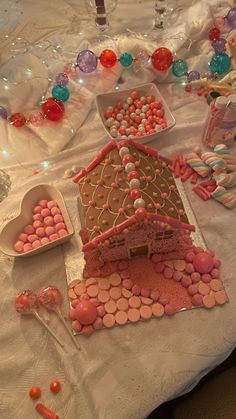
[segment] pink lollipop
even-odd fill
[[[38,301],[37,295],[35,294],[30,290],[26,290],[17,296],[15,300],[15,307],[17,312],[23,315],[34,315],[45,327],[61,346],[64,347],[63,343],[62,343],[54,333],[40,316],[37,310],[38,306],[39,306]]]
[[[49,287],[42,288],[39,293],[38,298],[39,303],[45,308],[49,311],[53,311],[57,314],[70,335],[74,343],[79,350],[81,350],[81,349],[76,339],[72,334],[70,329],[67,324],[64,318],[60,308],[63,300],[61,293],[57,287],[51,286],[47,286]]]

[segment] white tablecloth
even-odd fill
[[[223,261],[222,276],[230,301],[227,305],[210,310],[198,309],[180,313],[172,317],[96,332],[89,339],[79,335],[78,339],[86,354],[81,354],[76,351],[69,337],[54,316],[50,317],[56,331],[65,341],[65,350],[60,349],[36,319],[30,317],[22,318],[15,312],[13,301],[18,292],[28,288],[38,291],[43,285],[56,284],[64,294],[64,313],[68,310],[66,291],[66,275],[62,248],[58,247],[45,253],[29,258],[13,260],[1,254],[0,259],[1,330],[0,337],[0,416],[9,419],[39,417],[34,409],[34,403],[27,395],[30,386],[40,385],[42,389],[42,402],[56,411],[60,418],[71,419],[140,419],[146,417],[152,410],[163,402],[190,390],[204,375],[227,357],[234,348],[236,340],[236,311],[234,302],[236,297],[235,274],[236,270],[234,220],[235,211],[229,211],[215,201],[203,202],[187,187],[188,193],[200,227],[207,243]],[[63,179],[64,171],[74,165],[86,165],[107,139],[93,104],[86,119],[62,152],[50,156],[49,149],[31,132],[27,136],[20,130],[14,132],[2,127],[0,146],[11,154],[1,153],[1,166],[11,177],[12,187],[8,198],[0,204],[0,222],[17,213],[23,193],[32,186],[41,183],[51,183],[60,189],[65,199],[77,232],[78,228],[76,197],[78,193],[77,187],[68,179]],[[25,39],[33,45],[42,41],[57,42],[59,46],[67,45],[64,51],[68,61],[76,51],[75,45],[87,34],[96,35],[82,0],[59,1],[55,2],[25,0],[21,2],[0,0],[0,4],[7,18],[1,18],[1,57],[4,64],[10,57],[9,46],[17,37]],[[184,1],[185,8],[169,31],[172,45],[178,52],[179,59],[186,55],[191,68],[207,69],[207,62],[213,50],[207,40],[207,32],[212,22],[213,16],[224,15],[232,2],[206,1]],[[167,156],[192,150],[194,145],[199,145],[207,107],[204,100],[195,94],[187,95],[178,80],[170,75],[162,84],[158,84],[177,121],[176,128],[151,145]],[[135,1],[119,0],[116,12],[111,18],[111,29],[119,34],[125,29],[147,31],[152,21],[154,0]],[[49,383],[54,377],[62,381],[62,391],[56,396],[49,392]],[[1,101],[8,100],[11,105],[18,101],[24,104],[22,89],[15,92],[15,100],[1,93]],[[182,40],[173,38],[173,33],[182,33],[193,42],[191,50],[187,51]],[[81,251],[75,238],[63,251]],[[38,101],[42,93],[35,82],[31,87]],[[127,78],[128,70],[124,77],[127,85],[135,84],[139,77],[133,81]],[[149,80],[154,76],[145,72],[145,80]],[[119,46],[128,41],[120,37]],[[33,168],[40,171],[31,177]],[[69,52],[68,45],[72,45],[73,53]],[[31,98],[31,89],[26,94]]]

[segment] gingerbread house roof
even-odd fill
[[[141,215],[150,221],[164,222],[177,229],[183,228],[194,232],[194,226],[190,225],[180,195],[173,177],[171,167],[172,161],[162,156],[155,150],[145,145],[129,140],[118,142],[112,140],[104,147],[86,169],[82,169],[72,180],[79,184],[80,198],[83,209],[83,221],[84,227],[82,237],[84,245],[84,250],[88,250],[107,239],[116,233],[119,233],[137,221]]]

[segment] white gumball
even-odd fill
[[[130,154],[129,149],[126,147],[121,147],[119,151],[119,154],[122,159],[125,155]]]
[[[134,208],[136,209],[141,208],[145,208],[145,201],[141,198],[139,198],[135,200],[134,203]]]
[[[134,171],[136,168],[134,163],[130,162],[125,165],[125,170],[127,173],[131,171]]]
[[[129,184],[131,189],[139,189],[140,185],[140,183],[139,179],[132,179]]]

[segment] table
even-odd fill
[[[62,419],[76,419],[80,417],[84,419],[138,419],[146,417],[152,410],[162,403],[192,389],[200,379],[229,355],[235,346],[236,326],[236,310],[234,302],[236,295],[234,276],[236,269],[235,249],[236,241],[233,224],[234,211],[229,211],[215,202],[203,202],[188,188],[188,194],[202,232],[209,247],[214,249],[223,262],[222,272],[224,284],[230,299],[229,304],[209,310],[199,309],[180,313],[171,318],[166,318],[95,333],[89,339],[79,335],[79,340],[86,352],[86,358],[75,350],[64,330],[55,317],[51,318],[52,323],[65,342],[66,351],[61,350],[34,318],[23,318],[16,313],[13,305],[14,297],[18,292],[28,288],[38,291],[44,285],[54,284],[62,290],[64,297],[64,313],[69,309],[66,294],[66,277],[62,246],[30,258],[13,260],[5,255],[0,255],[1,330],[0,373],[0,416],[10,418],[38,417],[27,393],[31,386],[40,385],[42,389],[42,402],[56,411]],[[1,123],[0,147],[10,151],[10,155],[1,153],[1,166],[11,177],[12,187],[8,198],[0,204],[0,222],[17,213],[22,195],[28,189],[36,184],[49,182],[60,189],[65,199],[73,222],[78,230],[76,197],[79,189],[69,180],[63,178],[64,172],[73,165],[85,165],[107,140],[93,103],[93,96],[89,96],[91,102],[82,115],[85,119],[76,133],[61,152],[51,155],[41,140],[31,133],[25,134],[21,131],[14,132]],[[75,53],[77,40],[82,46],[83,34],[90,28],[93,38],[96,33],[86,12],[82,0],[58,1],[54,4],[44,0],[40,2],[25,0],[21,2],[0,0],[9,18],[9,26],[1,19],[1,39],[2,63],[10,57],[9,43],[18,37],[26,38],[28,43],[51,42],[65,46],[67,62],[72,55],[68,49],[69,44]],[[161,139],[150,144],[166,156],[192,150],[194,145],[199,145],[204,121],[208,107],[204,100],[196,95],[187,95],[176,79],[170,75],[159,86],[177,121],[176,127]],[[192,2],[185,1],[186,12],[176,20],[176,26],[170,29],[175,33],[184,32],[193,42],[191,51],[187,53],[180,38],[171,41],[182,58],[186,54],[192,68],[203,68],[212,51],[206,38],[207,30],[212,23],[212,16],[224,15],[230,6],[212,0]],[[121,46],[133,41],[119,35],[127,27],[145,29],[153,18],[153,2],[149,0],[138,1],[120,0],[115,15],[111,18],[112,32],[119,34],[117,43]],[[31,90],[22,91],[22,88],[9,103],[24,106],[26,93],[31,100]],[[56,396],[49,392],[49,382],[55,378],[61,379],[63,390]],[[31,87],[35,93],[33,106],[41,96],[43,86],[34,81]],[[132,81],[126,74],[125,86],[140,81],[139,76]],[[134,6],[137,16],[129,26],[130,17]],[[141,76],[148,80],[154,78],[151,72]],[[40,171],[32,176],[33,168]],[[71,245],[78,246],[74,238]],[[52,60],[50,70],[54,67]],[[99,83],[98,90],[103,88]]]

